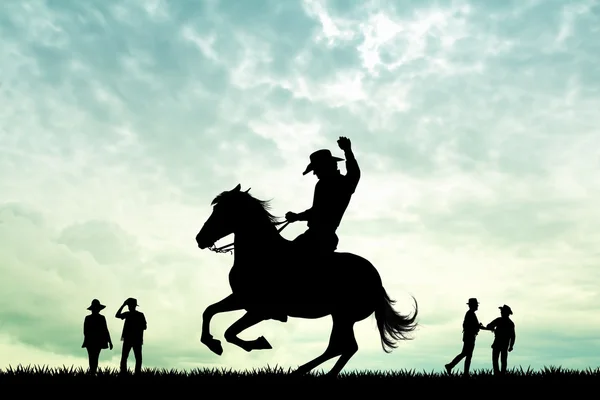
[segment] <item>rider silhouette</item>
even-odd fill
[[[302,221],[307,221],[308,230],[297,237],[293,242],[305,249],[315,252],[333,252],[337,247],[339,240],[336,234],[337,229],[360,179],[360,170],[351,148],[351,141],[345,137],[340,137],[337,142],[339,147],[345,152],[347,175],[342,175],[338,169],[337,162],[345,160],[333,156],[329,150],[322,149],[310,154],[310,163],[302,174],[305,175],[312,171],[319,179],[315,187],[312,207],[298,214],[291,212],[286,213],[285,217],[289,222]]]
[[[309,229],[294,239],[293,245],[299,247],[301,254],[314,254],[333,253],[337,247],[338,239],[336,232],[339,225],[360,178],[360,170],[351,148],[351,141],[345,137],[340,137],[337,142],[339,146],[345,153],[347,174],[343,176],[338,169],[337,162],[345,160],[333,156],[329,150],[323,149],[316,151],[310,155],[310,163],[302,174],[305,175],[312,171],[319,179],[315,187],[312,207],[298,214],[288,211],[285,216],[287,222],[306,221]],[[276,306],[272,301],[268,299],[267,303],[275,307],[267,306],[265,312],[269,318],[283,322],[287,322],[287,315]],[[256,291],[259,296],[262,291],[257,286]]]

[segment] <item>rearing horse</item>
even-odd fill
[[[301,366],[294,373],[306,373],[332,358],[341,356],[328,374],[336,377],[358,349],[353,329],[354,324],[374,313],[383,349],[387,353],[397,347],[396,341],[408,339],[407,334],[415,329],[418,306],[415,299],[415,310],[412,316],[399,314],[393,308],[394,301],[388,297],[376,268],[367,260],[355,254],[335,252],[330,254],[308,254],[307,250],[296,250],[294,243],[282,237],[276,227],[280,222],[268,212],[269,204],[253,197],[238,184],[233,190],[222,192],[212,202],[213,212],[195,238],[200,249],[213,249],[215,242],[230,234],[234,234],[235,255],[229,278],[232,293],[222,300],[207,307],[203,314],[201,342],[216,354],[221,355],[223,351],[221,343],[210,334],[210,321],[215,314],[245,309],[246,313],[225,331],[223,338],[247,351],[273,348],[263,336],[251,341],[239,339],[238,334],[259,322],[269,319],[277,319],[284,322],[290,317],[313,319],[331,315],[333,322],[332,330],[328,347],[322,355]]]

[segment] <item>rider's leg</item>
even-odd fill
[[[308,229],[308,230],[304,232],[299,235],[292,241],[294,244],[293,257],[297,258],[299,254],[300,255],[304,255],[308,251],[315,249],[315,236],[312,230]],[[281,322],[287,322],[288,318],[287,314],[281,311],[276,311],[268,313],[270,319],[277,320]]]
[[[265,297],[258,294],[257,298],[254,299],[259,305],[259,309],[264,310],[264,314],[267,316],[263,319],[271,319],[276,320],[282,322],[287,322],[288,318],[287,314],[283,310],[270,308],[271,305],[278,304],[279,299],[277,298]],[[264,290],[260,287],[257,292],[261,292]],[[269,289],[270,291],[274,289]]]
[[[297,236],[292,242],[294,243],[295,247],[302,248],[308,246],[311,241],[312,237],[312,233],[310,229],[306,231]]]
[[[328,254],[334,252],[337,248],[339,240],[335,232],[326,231],[324,232],[315,232],[312,236],[312,241],[309,246],[320,253]]]
[[[264,319],[271,319],[283,322],[287,322],[288,318],[287,314],[279,306],[279,302],[282,295],[281,293],[280,286],[273,286],[278,282],[282,284],[280,280],[282,276],[281,271],[275,270],[272,268],[267,267],[262,274],[262,279],[256,279],[253,284],[252,293],[248,295],[250,303],[255,307],[261,310],[264,314]],[[279,279],[274,276],[278,275]],[[278,265],[277,267],[282,267]]]
[[[336,250],[339,243],[339,239],[335,232],[332,235],[332,244],[331,242],[332,251],[334,251]]]

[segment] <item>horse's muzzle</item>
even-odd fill
[[[204,240],[205,241],[199,240],[197,239],[196,241],[199,248],[203,250],[210,247],[214,246],[214,242],[212,242]]]
[[[201,249],[205,249],[213,245],[213,243],[209,243],[209,241],[204,238],[201,238],[200,235],[197,235],[196,238],[196,242],[199,248]]]

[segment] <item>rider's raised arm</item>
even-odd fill
[[[346,149],[344,152],[345,154],[347,174],[346,173],[346,178],[349,182],[352,192],[353,193],[357,186],[361,176],[361,172],[355,157],[351,149]]]

